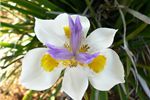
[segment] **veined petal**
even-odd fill
[[[114,51],[110,49],[107,49],[103,51],[102,54],[103,55],[106,57],[106,63],[103,70],[99,73],[94,75],[93,74],[90,76],[89,77],[90,82],[94,88],[95,88],[102,91],[107,91],[109,90],[114,86],[120,83],[124,83],[124,71],[123,66],[117,53]]]
[[[99,55],[99,51],[98,53],[91,54],[85,53],[80,53],[76,56],[76,60],[82,63],[86,63],[86,64],[90,63],[93,59]]]
[[[85,92],[88,86],[88,79],[86,70],[82,67],[75,67],[71,68],[67,68],[65,72],[64,77],[62,84],[62,90],[72,98],[72,99],[77,100],[81,100],[84,95]]]
[[[73,20],[75,21],[76,17],[79,16],[82,27],[82,30],[83,32],[85,38],[90,27],[90,23],[87,17],[83,16],[75,15],[70,15]],[[69,26],[68,16],[70,16],[68,14],[64,13],[59,15],[54,19],[58,22],[60,23],[58,24],[60,24],[63,29],[64,27],[65,26]]]
[[[66,40],[65,33],[63,29],[58,23],[57,21],[53,20],[44,20],[36,18],[35,19],[35,26],[34,30],[37,37],[43,44],[48,43],[50,43],[56,46],[61,47],[63,46]]]
[[[48,49],[46,48],[35,48],[37,49],[33,49],[28,52],[25,56],[22,62],[22,70],[20,78],[20,83],[28,89],[35,90],[44,90],[49,88],[56,82],[60,75],[62,68],[59,67],[54,69],[53,71],[49,72],[44,71],[44,70],[40,65],[42,56],[46,53]]]
[[[97,52],[103,50],[101,49],[105,49],[111,46],[113,42],[115,34],[117,31],[117,30],[109,28],[99,28],[97,29],[90,34],[87,38],[86,41],[89,46],[90,46],[90,50],[89,51],[93,52]]]
[[[60,60],[64,60],[71,59],[73,57],[73,53],[72,53],[66,49],[64,48],[57,48],[54,46],[50,44],[46,44],[47,47],[49,48],[48,53],[54,58]]]

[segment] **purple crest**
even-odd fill
[[[82,63],[86,63],[86,64],[90,63],[93,59],[99,55],[99,53],[90,54],[86,53],[79,53],[79,51],[80,47],[83,34],[82,33],[82,27],[79,16],[76,17],[75,22],[73,20],[71,17],[72,16],[68,16],[69,23],[69,27],[71,31],[71,35],[70,42],[71,50],[73,51],[69,51],[65,48],[58,48],[53,45],[52,45],[48,43],[45,45],[49,48],[48,53],[54,58],[59,60],[63,60],[72,59],[73,57],[78,61]]]

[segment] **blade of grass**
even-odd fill
[[[52,10],[56,11],[60,11],[63,12],[64,10],[50,1],[46,0],[36,0],[40,3],[38,4],[45,4],[43,5],[51,9]]]
[[[0,47],[10,48],[14,48],[15,47],[17,49],[21,49],[22,47],[23,46],[13,43],[1,42],[0,43]]]
[[[23,7],[24,7],[30,11],[31,11],[43,16],[43,18],[48,18],[46,17],[51,18],[49,17],[53,18],[54,16],[50,13],[46,13],[49,12],[48,10],[40,6],[35,3],[29,1],[23,0],[10,0]]]
[[[130,40],[134,38],[132,37],[136,38],[135,37],[148,26],[148,24],[143,23],[137,28],[135,28],[137,29],[130,33],[129,34],[126,38],[128,40]],[[117,42],[113,45],[116,47],[122,44],[123,42],[123,40],[121,40]]]
[[[42,13],[45,13],[46,9],[43,8],[38,6],[36,3],[33,3],[29,1],[25,0],[9,0],[11,1],[15,3],[16,3],[16,4],[31,10],[34,11]]]
[[[1,26],[4,27],[9,27],[14,29],[18,29],[16,30],[21,29],[28,29],[26,27],[18,25],[14,25],[2,22],[1,21]]]
[[[95,97],[96,89],[95,89],[91,86],[90,96],[90,100],[95,100]]]
[[[23,100],[32,100],[32,94],[35,92],[32,90],[30,90],[26,92],[22,99]]]
[[[67,5],[77,13],[79,12],[78,9],[77,9],[68,2],[65,0],[60,0],[61,2]]]
[[[119,85],[118,84],[117,88],[120,98],[120,100],[128,100],[124,93],[121,89]]]
[[[126,53],[130,59],[132,63],[134,70],[135,73],[132,74],[135,76],[135,80],[139,79],[137,77],[138,72],[136,66],[136,64],[133,57],[134,57],[133,53],[131,51],[128,47],[128,43],[126,39],[126,23],[124,14],[122,10],[120,9],[122,8],[118,8],[122,21],[123,25],[123,41],[124,47],[123,47],[126,52]],[[138,85],[138,81],[136,81],[136,91],[137,93]],[[118,1],[116,0],[115,0],[115,4],[118,5],[119,5]]]
[[[41,14],[30,10],[26,10],[15,6],[13,6],[7,3],[1,2],[1,5],[5,7],[6,7],[17,10],[21,13],[26,14],[24,15],[29,15],[27,14],[41,18],[43,18],[45,17]]]
[[[124,9],[129,13],[135,17],[148,24],[150,24],[150,18],[147,16],[139,12],[129,8],[125,6],[119,5],[119,7]]]
[[[94,10],[91,5],[92,0],[91,3],[89,0],[85,0],[86,3],[90,11],[91,16],[92,16],[96,23],[98,27],[101,27],[101,23],[97,20],[95,11]]]
[[[97,100],[108,100],[108,93],[103,91],[104,92],[100,91],[99,94],[99,99]]]
[[[146,82],[141,76],[139,73],[137,76],[140,83],[143,88],[144,91],[149,98],[150,100],[150,90]]]

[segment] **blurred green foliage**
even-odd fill
[[[125,80],[126,80],[125,84],[118,85],[111,90],[112,91],[106,92],[98,91],[90,87],[84,97],[85,100],[94,100],[98,97],[98,100],[117,100],[115,99],[124,100],[148,100],[150,97],[150,92],[148,87],[150,87],[150,24],[150,0],[118,0],[118,2],[115,0],[54,0],[1,0],[1,11],[6,12],[14,18],[18,20],[14,22],[1,22],[1,28],[0,37],[7,36],[16,35],[18,38],[13,41],[6,41],[6,39],[1,39],[0,44],[1,50],[6,49],[4,53],[5,54],[1,59],[0,63],[2,63],[1,69],[1,75],[0,77],[1,81],[9,78],[13,75],[18,76],[20,72],[21,66],[19,63],[16,67],[12,66],[14,63],[19,62],[26,53],[28,51],[33,48],[41,47],[42,45],[37,39],[34,33],[34,16],[43,19],[50,19],[55,18],[58,14],[66,12],[70,14],[78,14],[86,16],[90,19],[91,25],[90,31],[91,31],[99,27],[108,27],[112,28],[119,29],[115,37],[114,43],[113,43],[112,47],[119,55],[124,65],[125,73]],[[8,20],[11,18],[5,14],[1,14],[1,19]],[[32,92],[28,92],[31,94],[25,95],[24,100],[29,95],[32,100]],[[9,67],[13,67],[11,73],[8,71]],[[126,45],[123,39],[127,39],[128,45]],[[53,96],[57,96],[57,93],[54,93]],[[44,97],[44,93],[40,99],[40,100]],[[57,89],[59,91],[60,87],[59,85]],[[121,12],[124,14],[121,17]],[[126,34],[126,36],[123,35]]]

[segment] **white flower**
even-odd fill
[[[124,82],[124,71],[123,66],[116,52],[109,48],[112,44],[114,39],[115,34],[117,30],[108,28],[99,28],[94,31],[86,38],[90,25],[89,21],[86,17],[77,15],[69,15],[65,13],[59,15],[53,20],[42,20],[36,18],[35,25],[35,33],[37,37],[43,44],[47,46],[47,48],[36,48],[28,52],[25,56],[22,62],[22,70],[21,74],[20,79],[21,84],[27,88],[33,90],[39,90],[39,91],[47,89],[54,85],[60,76],[61,70],[65,69],[64,77],[62,83],[62,90],[66,93],[72,98],[76,100],[81,100],[88,86],[89,81],[94,88],[103,91],[107,91],[111,89],[115,85]]]

